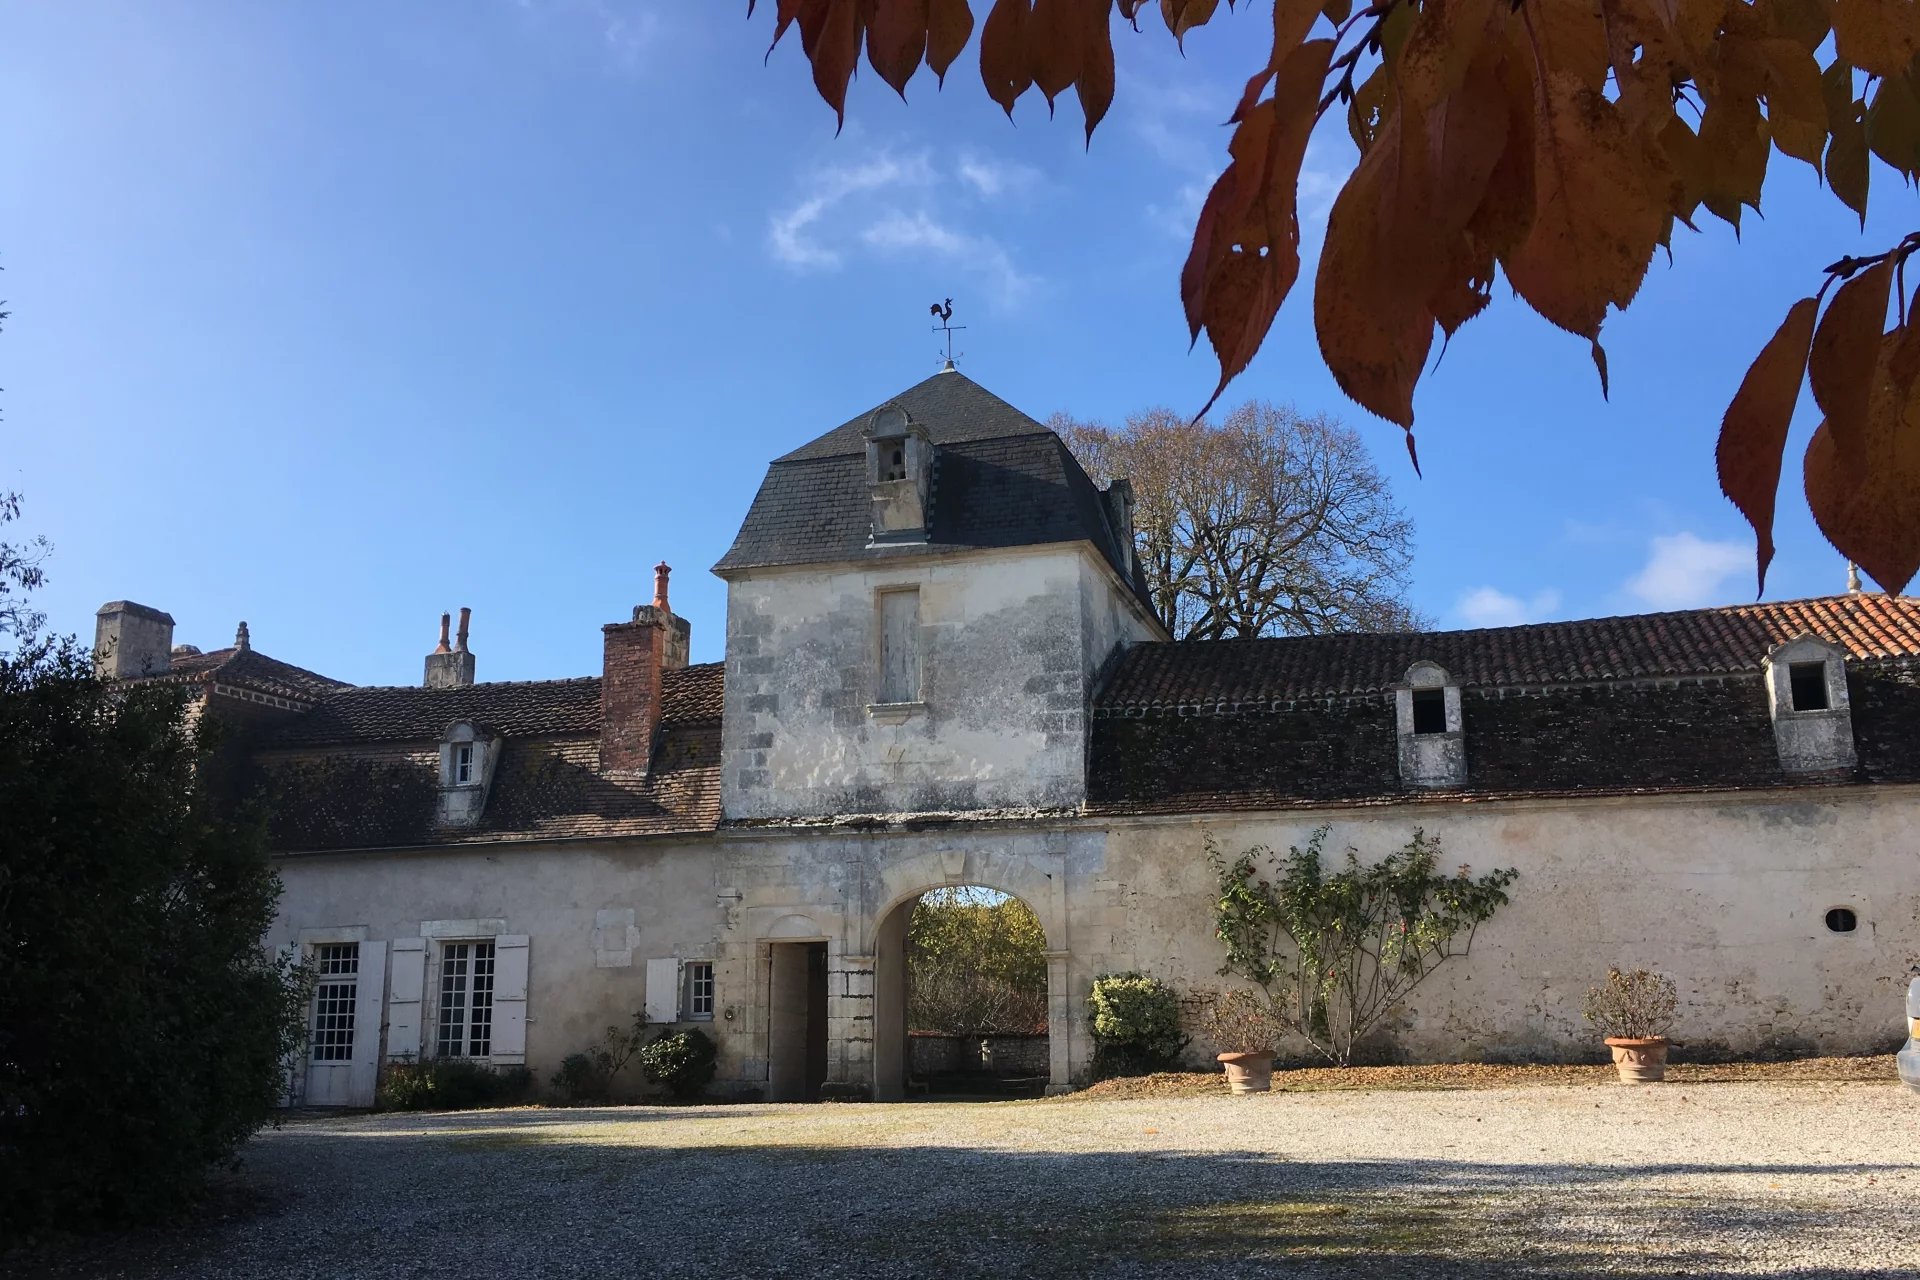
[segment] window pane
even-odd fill
[[[318,981],[315,988],[311,1034],[312,1060],[318,1062],[351,1061],[353,1054],[355,1005],[357,996],[358,943],[321,944],[313,949],[312,958]]]
[[[443,1056],[462,1056],[472,944],[450,943],[443,947],[437,1043],[438,1055]]]
[[[686,1007],[687,1016],[691,1019],[711,1019],[714,1009],[714,981],[713,966],[711,962],[689,962],[686,967],[687,980]]]
[[[472,1004],[469,1021],[468,1056],[483,1057],[490,1053],[490,1040],[495,957],[495,945],[492,941],[473,944]]]

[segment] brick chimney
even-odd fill
[[[97,612],[93,657],[96,674],[105,678],[120,679],[165,674],[170,668],[174,620],[166,612],[128,601],[116,601],[103,605]]]
[[[654,602],[634,608],[632,621],[603,625],[604,652],[600,765],[603,772],[643,773],[649,768],[654,734],[659,722],[663,671],[687,666],[691,624],[670,612],[667,584],[670,569],[664,562],[656,567]]]
[[[425,659],[424,686],[430,688],[470,687],[475,681],[475,657],[467,647],[471,609],[464,607],[460,611],[459,626],[456,643],[449,645],[450,614],[443,613],[440,623],[439,645]]]

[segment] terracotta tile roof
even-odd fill
[[[481,683],[457,688],[393,687],[348,688],[333,694],[304,716],[280,729],[268,742],[277,747],[436,740],[451,722],[467,719],[505,736],[544,736],[597,735],[600,728],[601,678],[596,676],[561,680]],[[663,672],[663,725],[719,722],[724,664],[711,663]]]
[[[1248,706],[1382,692],[1398,684],[1413,661],[1437,661],[1465,688],[1531,688],[1549,685],[1758,672],[1769,648],[1807,631],[1840,645],[1858,660],[1920,657],[1920,603],[1909,597],[1864,594],[1663,613],[1448,632],[1343,635],[1140,644],[1126,651],[1096,697],[1096,715],[1187,707]]]
[[[211,680],[247,687],[295,701],[313,702],[351,685],[269,657],[255,650],[230,647],[203,653],[173,655],[167,673],[144,678],[152,682],[201,683]]]

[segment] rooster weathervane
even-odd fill
[[[949,297],[944,300],[944,304],[936,303],[931,305],[930,310],[932,316],[941,320],[942,324],[932,327],[932,332],[944,332],[946,336],[946,368],[953,369],[952,333],[963,330],[966,326],[953,326],[950,321],[953,314],[953,300]]]

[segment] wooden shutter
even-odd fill
[[[904,703],[920,701],[919,622],[919,593],[916,589],[883,592],[880,597],[881,643],[881,687],[878,700],[883,703]]]
[[[495,939],[495,965],[492,1033],[490,1059],[496,1065],[524,1065],[526,1053],[526,1013],[528,993],[529,939],[527,935],[497,935]]]
[[[664,1024],[678,1021],[679,1005],[679,980],[680,964],[677,958],[647,960],[644,1005],[648,1022]]]
[[[422,1007],[426,958],[426,940],[422,938],[401,938],[391,943],[386,1053],[389,1059],[419,1059],[422,1049]]]
[[[381,1050],[382,1015],[385,1005],[386,942],[364,940],[358,943],[358,969],[354,1008],[354,1033],[349,1090],[346,1106],[369,1107],[374,1104]]]

